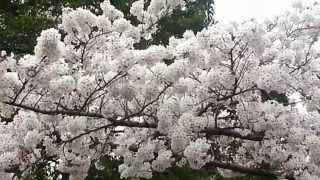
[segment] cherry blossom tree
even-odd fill
[[[225,175],[247,174],[265,177],[280,177],[302,179],[320,179],[320,111],[320,43],[318,39],[320,31],[320,7],[317,3],[309,8],[300,3],[295,3],[293,8],[281,16],[259,23],[253,20],[238,24],[225,24],[219,23],[196,34],[191,31],[186,31],[183,38],[171,38],[168,46],[155,45],[143,50],[135,49],[133,45],[143,37],[148,39],[157,29],[157,20],[177,8],[186,5],[183,0],[152,0],[146,8],[142,0],[133,3],[130,11],[141,23],[134,25],[124,18],[123,13],[115,8],[107,0],[100,5],[104,14],[97,16],[84,9],[65,9],[62,16],[62,23],[60,27],[68,34],[62,39],[57,29],[50,29],[43,31],[38,39],[33,55],[27,55],[19,59],[2,51],[0,61],[0,112],[1,118],[0,131],[1,135],[0,152],[0,177],[6,179],[23,177],[37,168],[50,167],[61,174],[61,178],[67,177],[72,180],[80,180],[86,177],[89,168],[93,163],[98,169],[100,157],[117,157],[123,162],[118,168],[122,178],[151,178],[154,173],[162,172],[171,167],[187,165],[194,169],[215,168]],[[297,101],[291,101],[286,105],[261,97],[262,92],[276,91],[287,95],[298,94],[300,103],[306,107],[304,111],[296,107]],[[169,66],[164,61],[169,59],[173,62]]]

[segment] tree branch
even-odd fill
[[[21,104],[18,104],[10,102],[2,102],[5,104],[21,108],[23,109],[32,111],[38,113],[48,115],[61,115],[76,116],[89,117],[96,118],[100,118],[109,120],[112,124],[114,126],[135,127],[146,128],[156,128],[158,124],[152,123],[141,122],[135,121],[125,121],[131,118],[137,117],[141,116],[141,114],[135,113],[131,115],[127,116],[124,117],[117,121],[117,117],[111,118],[110,116],[109,118],[105,117],[101,114],[97,113],[81,112],[82,111],[66,110],[63,111],[59,110],[52,110],[54,111],[47,110],[43,110],[29,106]]]
[[[207,137],[213,136],[216,135],[225,136],[242,139],[246,140],[257,141],[262,141],[264,138],[264,132],[254,132],[246,135],[242,135],[242,134],[229,128],[208,128],[204,130],[203,129],[202,133],[205,133]]]
[[[277,176],[277,175],[271,172],[265,170],[254,168],[243,167],[243,166],[233,164],[220,162],[216,161],[211,161],[206,164],[205,167],[214,167],[231,170],[234,171],[241,173],[258,176],[273,178],[276,178]]]

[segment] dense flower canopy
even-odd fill
[[[172,37],[167,47],[153,45],[146,49],[135,49],[133,45],[143,37],[150,38],[157,28],[157,20],[175,8],[183,8],[185,2],[181,0],[152,0],[146,8],[143,0],[137,0],[132,6],[130,11],[141,23],[137,26],[133,25],[116,9],[107,1],[101,4],[104,14],[97,16],[84,9],[65,9],[60,27],[67,34],[62,37],[57,29],[49,29],[42,32],[34,51],[34,55],[27,55],[19,59],[1,52],[0,63],[0,135],[0,176],[9,179],[15,175],[24,175],[41,165],[55,166],[58,171],[68,174],[72,180],[84,179],[91,164],[99,162],[101,156],[115,156],[121,158],[124,162],[118,167],[122,177],[152,177],[153,172],[162,172],[170,167],[187,165],[195,169],[206,167],[216,167],[222,172],[242,173],[263,176],[295,177],[299,179],[320,179],[320,43],[319,39],[320,27],[320,6],[316,4],[308,8],[299,3],[294,4],[294,9],[261,24],[253,20],[238,24],[217,24],[196,34],[188,30],[181,39]],[[298,94],[299,100],[306,108],[305,112],[295,106],[296,102],[285,104],[266,98],[262,98],[262,92],[276,91],[287,95]],[[173,61],[170,65],[164,61],[169,59]],[[272,168],[265,172],[266,164]]]

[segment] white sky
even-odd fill
[[[256,19],[260,21],[268,17],[272,17],[275,15],[279,15],[287,9],[291,8],[292,3],[298,0],[215,0],[215,17],[217,21],[224,22],[228,22],[233,21],[240,22],[254,17]],[[315,2],[320,2],[320,0],[300,0],[303,2],[309,4]]]

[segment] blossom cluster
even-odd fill
[[[262,176],[274,175],[281,177],[293,176],[302,179],[320,179],[320,120],[320,40],[320,5],[315,4],[309,7],[296,3],[293,9],[278,17],[259,23],[254,20],[247,21],[240,24],[217,24],[209,27],[196,34],[191,31],[186,31],[182,38],[170,37],[169,46],[153,45],[145,49],[135,49],[134,44],[139,42],[142,37],[147,38],[156,30],[156,24],[158,19],[177,8],[183,8],[185,2],[181,0],[152,0],[146,8],[143,0],[135,1],[129,11],[141,22],[135,26],[107,0],[100,5],[104,13],[98,16],[85,9],[65,9],[62,16],[62,24],[58,27],[66,33],[63,38],[56,29],[45,30],[41,34],[33,54],[20,58],[1,52],[0,61],[0,176],[8,179],[16,174],[26,175],[44,164],[77,180],[84,179],[92,165],[97,163],[103,157],[116,157],[122,160],[119,170],[122,178],[151,178],[154,172],[162,172],[173,166],[189,166],[195,169],[212,166],[225,174],[250,173]],[[298,110],[295,102],[281,103],[268,95],[274,91],[289,96],[297,93],[305,111]],[[266,163],[276,171],[265,172],[261,171]]]

